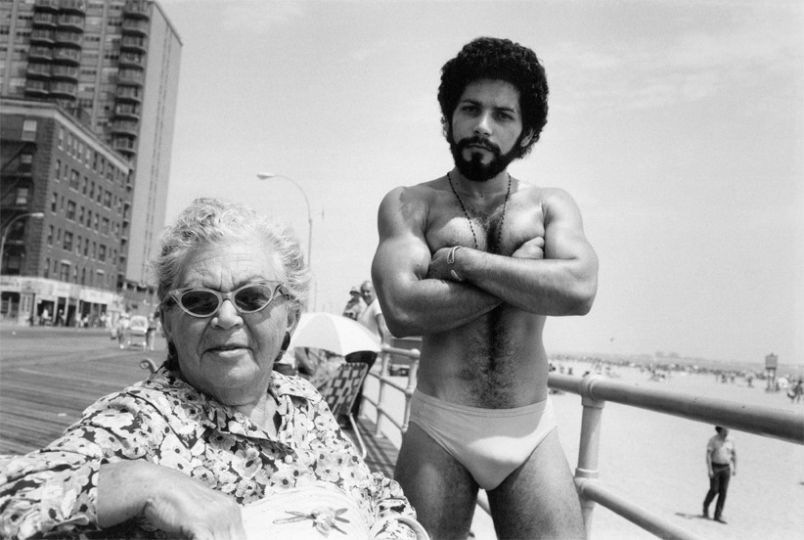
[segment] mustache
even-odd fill
[[[470,146],[479,146],[493,153],[498,156],[501,155],[501,150],[499,146],[483,137],[477,136],[473,136],[460,140],[457,144],[458,149],[462,150]]]

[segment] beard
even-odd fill
[[[455,143],[450,133],[449,142],[451,152],[457,169],[467,179],[477,182],[485,182],[496,176],[507,168],[510,163],[519,156],[518,150],[522,136],[518,139],[516,143],[508,153],[502,154],[500,147],[484,138],[476,136],[465,138]],[[492,159],[487,163],[483,163],[483,156],[480,151],[468,148],[471,145],[480,146],[492,153]],[[463,158],[464,150],[469,151],[469,159]]]

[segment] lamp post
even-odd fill
[[[2,263],[3,259],[5,243],[6,243],[7,236],[13,224],[17,221],[23,218],[28,217],[39,219],[44,217],[44,212],[31,212],[18,215],[11,220],[10,220],[2,234],[2,238],[0,238],[0,268],[2,267]]]
[[[308,267],[312,268],[311,252],[312,244],[312,231],[313,225],[309,200],[305,191],[293,178],[280,174],[266,172],[257,173],[257,178],[261,180],[267,180],[275,178],[283,178],[291,182],[301,193],[304,198],[307,212],[308,228],[308,236],[307,257]]]

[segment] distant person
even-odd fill
[[[706,450],[706,462],[709,476],[710,486],[703,503],[703,516],[709,519],[709,507],[713,499],[717,496],[714,516],[714,520],[721,523],[726,523],[722,516],[722,513],[726,498],[731,476],[736,474],[737,459],[736,450],[733,439],[729,435],[729,431],[726,427],[715,426],[717,434],[709,439]]]
[[[357,287],[352,287],[349,292],[350,297],[342,313],[342,315],[353,320],[357,320],[367,306],[361,295],[360,289]]]
[[[801,400],[804,393],[804,378],[799,378],[795,384],[788,393],[788,397],[790,397],[792,403],[797,403]]]
[[[533,51],[507,39],[479,38],[469,43],[443,66],[438,96],[444,133],[456,166],[445,174],[417,185],[395,188],[384,197],[378,213],[379,243],[371,271],[388,325],[395,336],[423,336],[417,386],[412,398],[409,429],[404,433],[395,474],[433,538],[468,536],[479,488],[486,491],[497,536],[508,538],[583,538],[584,532],[579,498],[559,440],[547,386],[548,364],[542,333],[548,316],[584,315],[591,309],[597,286],[597,258],[584,233],[580,211],[568,192],[514,178],[507,170],[509,163],[526,155],[546,125],[548,88],[544,68]]]
[[[146,332],[146,348],[151,351],[154,351],[155,341],[156,336],[159,326],[159,312],[157,311],[150,314],[148,318],[148,324]]]
[[[390,333],[387,327],[381,306],[375,293],[374,287],[372,281],[366,280],[361,285],[360,290],[360,294],[366,306],[362,311],[357,320],[364,326],[370,330],[381,343],[386,343],[390,338]]]
[[[129,340],[130,318],[128,313],[124,313],[119,316],[116,328],[116,334],[120,350],[126,348],[129,344]]]
[[[50,324],[50,316],[49,312],[47,308],[44,308],[41,315],[40,321],[40,325],[44,326]]]

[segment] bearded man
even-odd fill
[[[561,189],[544,187],[511,176],[506,169],[513,160],[523,157],[538,140],[546,122],[548,86],[543,68],[534,51],[505,39],[479,38],[465,45],[458,55],[444,65],[438,94],[444,130],[456,166],[445,175],[414,186],[396,188],[385,196],[379,210],[379,243],[373,263],[372,276],[389,330],[396,336],[423,336],[416,393],[412,397],[409,429],[404,435],[395,474],[432,538],[468,537],[479,488],[486,490],[496,531],[500,538],[584,538],[579,500],[558,437],[547,386],[548,364],[542,338],[546,316],[583,315],[590,311],[597,287],[597,257],[584,235],[580,211],[571,197]]]

